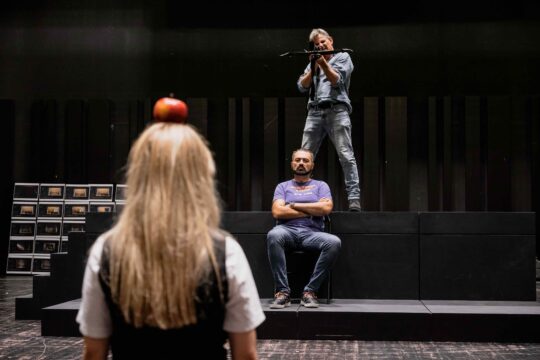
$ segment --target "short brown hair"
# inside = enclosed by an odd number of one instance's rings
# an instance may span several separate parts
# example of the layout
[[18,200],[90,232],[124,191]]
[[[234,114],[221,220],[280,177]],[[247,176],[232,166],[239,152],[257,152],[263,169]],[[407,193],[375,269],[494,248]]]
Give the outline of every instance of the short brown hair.
[[292,153],[291,160],[294,159],[295,153],[302,151],[307,152],[311,154],[311,159],[313,163],[314,159],[314,155],[313,151],[310,150],[305,148],[301,148],[294,150]]

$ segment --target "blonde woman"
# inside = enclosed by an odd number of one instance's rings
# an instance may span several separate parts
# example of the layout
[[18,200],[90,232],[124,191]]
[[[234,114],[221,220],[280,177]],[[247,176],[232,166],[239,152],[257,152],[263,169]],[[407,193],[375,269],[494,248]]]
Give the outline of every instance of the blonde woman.
[[115,358],[180,358],[191,353],[202,359],[226,358],[225,344],[228,338],[232,359],[256,359],[256,329],[265,319],[249,265],[241,248],[237,242],[219,229],[220,210],[214,182],[215,166],[212,156],[202,137],[189,125],[170,123],[154,123],[142,133],[130,151],[127,172],[127,199],[125,207],[114,227],[96,240],[91,250],[84,277],[82,302],[77,318],[85,345],[84,359],[106,359],[110,347]]

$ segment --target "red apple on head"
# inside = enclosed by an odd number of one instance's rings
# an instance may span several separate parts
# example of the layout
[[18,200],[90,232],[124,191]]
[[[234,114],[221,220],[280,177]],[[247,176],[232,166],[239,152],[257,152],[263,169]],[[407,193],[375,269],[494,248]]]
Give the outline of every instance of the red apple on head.
[[186,104],[181,100],[169,97],[165,97],[158,100],[155,104],[153,109],[153,113],[154,121],[159,122],[164,122],[185,123],[187,120],[188,112],[188,108]]

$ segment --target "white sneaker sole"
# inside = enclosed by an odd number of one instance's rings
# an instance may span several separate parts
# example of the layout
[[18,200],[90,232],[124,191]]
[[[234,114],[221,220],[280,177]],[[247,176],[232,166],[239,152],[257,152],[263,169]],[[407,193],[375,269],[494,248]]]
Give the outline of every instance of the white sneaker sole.
[[271,304],[270,307],[272,309],[282,309],[286,307],[289,307],[291,303],[289,302],[287,303],[283,304],[285,305]]
[[303,307],[312,308],[318,308],[319,306],[319,304],[307,304],[302,301],[301,300],[301,305],[305,306]]

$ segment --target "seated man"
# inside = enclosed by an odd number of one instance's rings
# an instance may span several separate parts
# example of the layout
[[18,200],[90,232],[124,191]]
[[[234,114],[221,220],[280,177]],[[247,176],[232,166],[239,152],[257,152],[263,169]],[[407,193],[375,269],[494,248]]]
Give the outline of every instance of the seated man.
[[290,305],[290,290],[287,277],[285,252],[289,250],[296,250],[321,251],[309,282],[304,288],[301,304],[307,307],[315,308],[319,306],[316,294],[338,255],[341,245],[340,239],[334,235],[323,232],[324,223],[322,218],[332,212],[333,204],[330,190],[326,182],[310,179],[314,167],[313,154],[310,150],[300,149],[293,152],[291,166],[294,175],[293,179],[279,184],[275,190],[272,208],[272,213],[279,223],[267,234],[267,246],[271,270],[273,274],[275,289],[275,296],[270,308],[283,308]]

